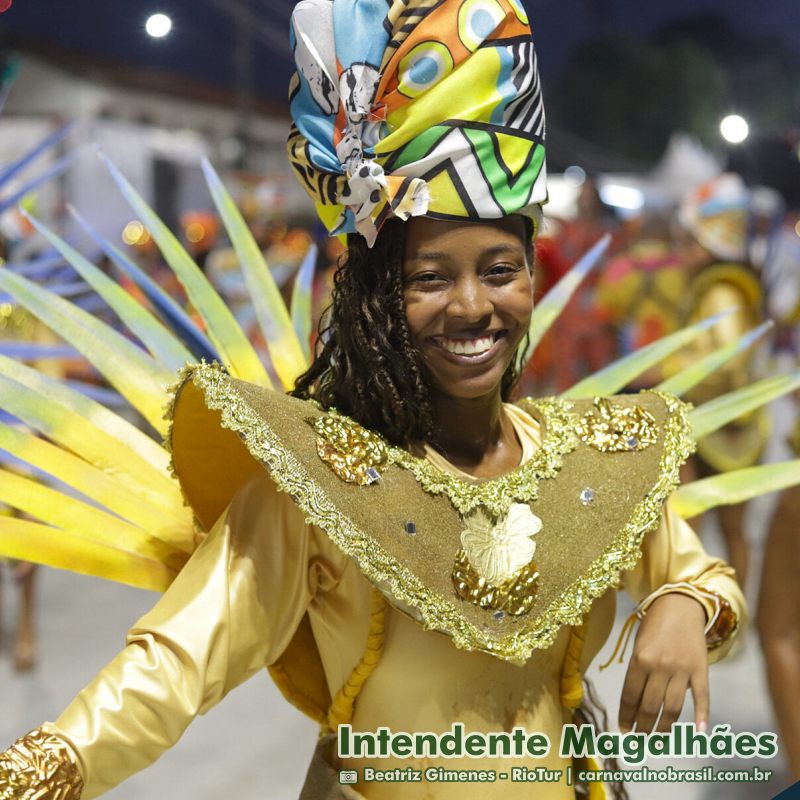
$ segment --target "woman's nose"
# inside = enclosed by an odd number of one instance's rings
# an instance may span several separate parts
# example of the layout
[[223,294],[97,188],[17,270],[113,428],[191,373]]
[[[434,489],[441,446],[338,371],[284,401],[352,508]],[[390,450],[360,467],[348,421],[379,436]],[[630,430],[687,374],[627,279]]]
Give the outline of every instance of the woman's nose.
[[466,320],[471,322],[480,320],[493,313],[494,308],[488,287],[484,286],[479,279],[459,281],[454,285],[447,311],[449,316]]

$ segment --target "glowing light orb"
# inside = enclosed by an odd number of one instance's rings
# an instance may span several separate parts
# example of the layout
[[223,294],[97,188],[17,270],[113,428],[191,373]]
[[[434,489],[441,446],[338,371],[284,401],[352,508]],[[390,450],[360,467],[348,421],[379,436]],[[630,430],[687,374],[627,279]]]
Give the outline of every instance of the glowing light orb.
[[168,35],[172,27],[172,20],[166,15],[162,13],[155,13],[148,18],[145,24],[146,33],[154,38],[162,38]]
[[749,134],[749,126],[746,120],[739,115],[733,114],[725,117],[720,124],[720,132],[723,138],[728,142],[732,144],[739,144],[746,140]]
[[122,233],[122,239],[125,244],[132,246],[145,244],[149,240],[149,235],[144,226],[139,220],[131,220],[125,227]]
[[581,166],[573,165],[566,168],[564,172],[564,178],[571,186],[578,187],[582,186],[586,180],[586,172]]
[[199,223],[195,222],[189,224],[186,229],[186,237],[189,242],[194,243],[199,243],[205,238],[206,232],[205,227]]

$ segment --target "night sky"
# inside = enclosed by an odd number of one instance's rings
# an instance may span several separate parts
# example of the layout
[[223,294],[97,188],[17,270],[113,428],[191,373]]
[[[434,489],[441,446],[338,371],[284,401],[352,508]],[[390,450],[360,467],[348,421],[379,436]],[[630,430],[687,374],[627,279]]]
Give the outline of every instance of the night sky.
[[[27,42],[54,46],[63,51],[118,61],[144,69],[153,68],[190,77],[217,86],[232,86],[234,73],[233,56],[235,38],[231,21],[220,8],[221,0],[148,0],[139,3],[128,0],[14,0],[10,9],[0,15],[0,43]],[[617,31],[646,38],[665,24],[702,13],[723,15],[735,29],[780,40],[793,52],[800,53],[800,0],[760,0],[759,4],[737,0],[545,0],[523,0],[529,9],[544,82],[555,76],[578,44],[599,34]],[[282,56],[277,52],[285,40],[292,0],[247,0],[247,6],[257,14],[264,31],[255,37],[255,86],[262,99],[283,103],[291,67],[286,43]],[[152,40],[143,32],[146,16],[159,10],[173,16],[174,30],[165,40]]]

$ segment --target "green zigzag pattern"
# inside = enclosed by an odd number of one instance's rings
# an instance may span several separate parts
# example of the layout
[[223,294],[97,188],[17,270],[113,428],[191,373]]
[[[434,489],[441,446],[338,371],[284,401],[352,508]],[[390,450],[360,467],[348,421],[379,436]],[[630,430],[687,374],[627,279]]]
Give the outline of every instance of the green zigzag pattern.
[[[410,165],[435,154],[448,136],[453,135],[459,130],[468,138],[472,148],[472,156],[486,181],[486,185],[494,200],[505,214],[515,213],[526,204],[533,186],[541,171],[545,157],[545,147],[540,143],[531,140],[527,166],[517,175],[516,179],[512,179],[512,171],[503,158],[497,137],[491,129],[464,126],[461,122],[458,129],[446,125],[434,126],[414,139],[386,163],[385,168],[392,170]],[[425,177],[429,179],[447,168],[451,163],[455,164],[451,156],[442,156],[437,166],[428,171]],[[460,158],[469,158],[464,152]]]

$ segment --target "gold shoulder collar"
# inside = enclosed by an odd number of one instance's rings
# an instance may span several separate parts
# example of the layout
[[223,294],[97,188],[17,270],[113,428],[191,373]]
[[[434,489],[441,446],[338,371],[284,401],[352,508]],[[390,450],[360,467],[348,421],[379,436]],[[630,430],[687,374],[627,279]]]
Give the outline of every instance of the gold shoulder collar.
[[[672,396],[654,393],[573,402],[526,399],[519,404],[539,420],[545,441],[539,454],[527,465],[492,481],[474,485],[434,470],[346,418],[303,401],[233,379],[218,364],[188,368],[174,398],[170,438],[174,470],[201,525],[207,530],[226,507],[239,485],[261,464],[267,468],[277,487],[291,496],[309,522],[320,527],[342,551],[355,560],[363,574],[401,610],[410,611],[427,627],[447,633],[459,648],[480,650],[514,662],[526,661],[532,650],[549,647],[563,625],[578,625],[594,600],[619,582],[620,573],[636,565],[643,535],[659,524],[662,505],[678,481],[679,468],[692,449],[684,405]],[[502,514],[512,503],[515,514],[524,503],[543,523],[536,537],[537,589],[526,613],[500,614],[457,596],[451,575],[467,513],[474,509]]]

